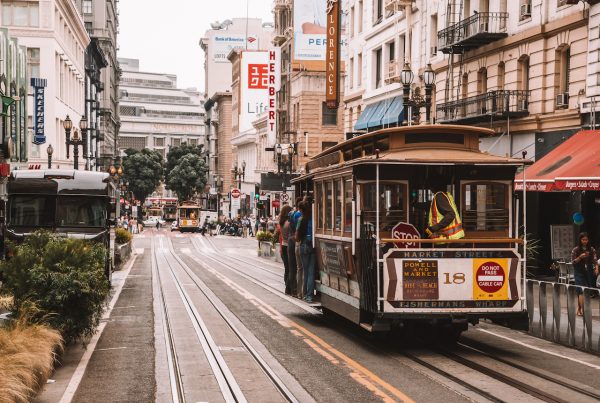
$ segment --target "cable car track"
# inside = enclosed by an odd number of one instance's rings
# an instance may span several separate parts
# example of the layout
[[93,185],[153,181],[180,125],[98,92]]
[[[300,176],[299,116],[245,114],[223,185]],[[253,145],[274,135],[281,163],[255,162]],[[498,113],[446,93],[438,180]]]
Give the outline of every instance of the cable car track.
[[[437,353],[472,370],[490,377],[508,386],[516,388],[529,395],[546,401],[557,402],[562,402],[566,401],[537,387],[530,385],[503,373],[486,367],[474,361],[447,350],[436,350]],[[468,348],[481,355],[487,357],[548,382],[555,384],[576,393],[595,399],[600,401],[600,395],[588,390],[582,389],[566,382],[522,365],[507,360],[460,342],[458,345]],[[503,400],[476,386],[456,377],[451,373],[433,365],[413,354],[402,351],[402,355],[420,365],[452,381],[487,399],[496,402],[502,402]],[[192,238],[192,243],[197,251],[206,257],[221,264],[255,283],[263,281],[238,269],[231,262],[240,262],[271,274],[276,274],[269,270],[237,257],[221,255],[217,258],[199,249]],[[267,284],[257,284],[268,289],[285,299],[295,299]],[[212,240],[208,240],[213,249],[218,252]],[[297,305],[304,305],[299,300]],[[284,276],[278,275],[279,279]]]
[[[165,261],[183,303],[193,323],[196,333],[206,355],[226,401],[246,402],[244,395],[222,356],[209,331],[187,293],[183,288],[182,280],[178,277],[173,266],[168,258],[164,256]],[[191,269],[174,251],[171,241],[167,238],[168,246],[166,250],[179,264],[189,279],[207,299],[215,310],[239,340],[246,350],[263,371],[284,399],[289,402],[297,402],[297,400],[287,387],[262,358],[227,316],[223,308],[216,302],[217,298],[199,278],[195,275]],[[171,351],[175,351],[173,345]],[[158,260],[157,256],[153,256]],[[162,282],[161,287],[162,294]]]

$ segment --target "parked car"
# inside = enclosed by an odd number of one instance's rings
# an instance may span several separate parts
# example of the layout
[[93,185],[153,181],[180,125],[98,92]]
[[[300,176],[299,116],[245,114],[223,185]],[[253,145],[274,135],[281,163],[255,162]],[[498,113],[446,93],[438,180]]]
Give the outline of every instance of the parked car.
[[157,223],[159,223],[159,220],[155,217],[150,217],[143,221],[143,222],[144,227],[156,227]]

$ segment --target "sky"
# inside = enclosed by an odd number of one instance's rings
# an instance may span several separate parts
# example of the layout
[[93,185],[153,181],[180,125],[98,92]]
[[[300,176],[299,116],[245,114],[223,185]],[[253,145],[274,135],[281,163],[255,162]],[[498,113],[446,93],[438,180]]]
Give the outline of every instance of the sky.
[[273,0],[122,0],[118,2],[119,14],[118,57],[140,59],[140,71],[176,74],[178,78],[178,87],[183,88],[195,87],[201,91],[204,91],[204,53],[199,45],[199,41],[212,22],[235,18],[245,18],[247,1],[249,18],[262,18],[264,22],[273,22],[272,10]]

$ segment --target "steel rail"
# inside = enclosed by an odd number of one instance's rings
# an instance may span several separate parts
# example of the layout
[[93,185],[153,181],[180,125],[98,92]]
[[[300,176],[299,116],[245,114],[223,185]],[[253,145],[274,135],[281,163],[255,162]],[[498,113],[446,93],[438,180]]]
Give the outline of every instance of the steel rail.
[[[477,347],[462,342],[456,344],[477,352],[490,358],[519,370],[551,382],[573,391],[593,398],[600,402],[600,394],[583,389],[564,381],[545,374],[541,372],[500,357],[495,354],[481,350],[481,346]],[[478,342],[474,342],[474,344],[482,344]]]
[[209,288],[193,271],[175,252],[171,240],[169,240],[169,250],[173,257],[177,260],[191,280],[206,297],[216,311],[226,323],[267,376],[285,399],[289,402],[294,403],[298,403],[298,401],[282,380],[277,375],[268,365],[258,352],[244,336],[241,332],[229,318],[224,309],[215,302],[216,299],[224,305],[224,304]]
[[180,280],[177,276],[173,267],[165,255],[163,259],[167,265],[177,291],[188,314],[200,343],[226,402],[232,402],[245,403],[247,402],[233,375],[228,367],[208,329],[187,293],[183,288]]
[[525,393],[547,402],[567,403],[571,401],[561,399],[550,393],[519,380],[511,377],[504,373],[490,368],[482,364],[476,362],[472,359],[467,358],[453,352],[445,350],[438,350],[438,353],[445,356],[451,360],[490,377],[502,383],[520,390]]
[[165,341],[167,345],[167,364],[169,372],[169,378],[173,403],[185,403],[185,398],[182,379],[177,357],[176,347],[174,342],[172,329],[164,295],[164,291],[161,280],[160,273],[158,269],[157,260],[155,253],[155,241],[154,237],[151,244],[152,262],[152,270],[156,277],[159,290],[159,294],[158,294],[160,306],[162,307],[164,318],[162,326],[163,333],[165,337]]

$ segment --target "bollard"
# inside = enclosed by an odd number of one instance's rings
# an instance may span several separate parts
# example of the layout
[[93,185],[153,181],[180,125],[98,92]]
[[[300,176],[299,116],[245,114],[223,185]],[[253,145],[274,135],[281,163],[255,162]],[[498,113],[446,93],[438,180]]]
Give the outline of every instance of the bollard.
[[553,333],[552,337],[555,342],[560,343],[561,339],[561,331],[560,327],[561,319],[561,290],[565,286],[559,283],[555,283],[553,286],[553,295],[552,299],[553,305]]

